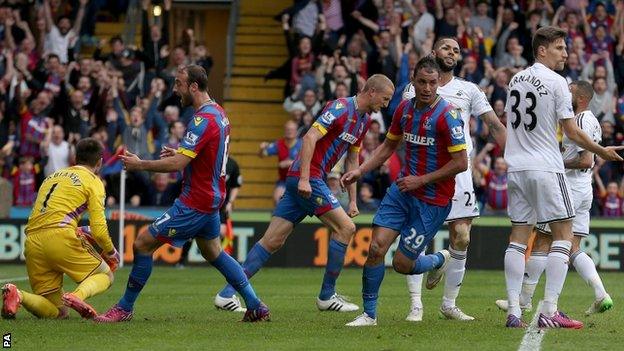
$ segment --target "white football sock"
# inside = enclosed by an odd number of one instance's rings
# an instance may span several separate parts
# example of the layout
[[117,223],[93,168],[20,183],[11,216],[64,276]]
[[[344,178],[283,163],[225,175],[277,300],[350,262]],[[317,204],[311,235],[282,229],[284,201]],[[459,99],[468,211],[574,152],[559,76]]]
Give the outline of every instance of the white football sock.
[[417,307],[421,308],[423,307],[421,298],[422,294],[422,288],[423,274],[416,274],[412,275],[406,275],[407,283],[411,301],[411,308]]
[[448,267],[445,273],[445,282],[444,293],[442,301],[442,307],[445,309],[449,309],[455,307],[455,301],[459,293],[465,272],[466,259],[467,255],[467,250],[459,251],[450,247],[448,248],[451,257],[449,261]]
[[512,314],[519,318],[521,317],[521,313],[519,305],[519,300],[525,268],[525,257],[526,245],[515,242],[511,242],[506,250],[504,259],[505,275],[508,299],[508,315]]
[[546,283],[542,313],[549,317],[553,316],[557,310],[557,306],[558,298],[563,288],[568,269],[569,259],[571,246],[571,242],[566,240],[553,241],[553,242],[547,258],[546,273]]
[[592,259],[584,252],[580,250],[571,255],[570,259],[579,274],[594,290],[596,300],[600,300],[606,297],[607,293],[599,276],[594,263]]
[[532,298],[541,275],[545,269],[547,261],[547,253],[543,252],[532,252],[531,255],[526,263],[525,272],[520,299],[520,305],[525,306],[532,302]]
[[[410,294],[411,304],[412,308],[416,307],[421,308],[423,307],[421,296],[422,298],[422,288],[423,274],[416,274],[412,275],[406,275],[408,290]],[[420,253],[420,257],[421,256],[425,255],[425,249]]]

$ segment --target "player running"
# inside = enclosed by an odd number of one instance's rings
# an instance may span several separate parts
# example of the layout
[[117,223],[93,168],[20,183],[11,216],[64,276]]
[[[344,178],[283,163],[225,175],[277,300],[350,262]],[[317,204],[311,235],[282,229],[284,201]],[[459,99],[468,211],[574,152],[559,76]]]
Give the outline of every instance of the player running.
[[510,243],[505,254],[505,274],[509,306],[506,326],[514,328],[527,326],[522,320],[519,300],[525,268],[525,252],[534,224],[550,224],[553,241],[546,259],[546,279],[544,301],[538,317],[538,326],[544,328],[583,328],[583,323],[572,319],[557,310],[557,302],[567,274],[573,238],[572,223],[575,213],[567,180],[564,174],[564,166],[556,135],[559,123],[565,135],[578,146],[607,160],[622,160],[614,148],[604,148],[597,144],[579,128],[574,117],[571,95],[566,80],[554,71],[564,69],[567,55],[565,39],[567,35],[564,30],[550,26],[539,28],[533,38],[533,52],[536,62],[530,67],[516,74],[511,80],[505,109],[507,114],[507,140],[504,159],[508,162],[508,187],[509,205],[508,210],[512,225]]
[[[565,135],[563,141],[563,160],[566,170],[565,174],[571,189],[572,201],[574,205],[576,214],[572,223],[573,238],[570,261],[580,275],[594,290],[595,300],[586,312],[587,315],[605,312],[613,307],[613,301],[606,291],[592,259],[580,249],[580,241],[589,234],[590,210],[593,198],[592,187],[592,169],[594,165],[594,154],[578,146]],[[551,232],[548,224],[537,225],[538,234],[530,256],[526,263],[525,272],[519,303],[522,311],[531,310],[533,294],[546,265],[547,251],[551,244]],[[602,131],[599,122],[588,107],[594,93],[591,84],[585,81],[576,81],[570,84],[576,124],[595,142],[599,143],[602,138]],[[497,306],[504,310],[508,309],[507,300],[496,300]]]
[[[473,186],[471,161],[467,170],[458,174],[455,179],[455,190],[452,202],[451,212],[446,220],[448,222],[450,245],[448,249],[451,256],[445,275],[444,293],[440,310],[440,315],[447,319],[469,321],[475,318],[466,314],[455,304],[464,277],[468,245],[470,241],[470,232],[473,219],[479,216],[479,211]],[[464,125],[464,132],[468,156],[473,150],[472,139],[470,135],[470,116],[479,116],[487,125],[491,134],[500,146],[504,148],[506,137],[505,128],[494,112],[485,95],[476,85],[453,75],[454,70],[461,55],[460,47],[456,40],[449,38],[441,38],[435,43],[433,54],[441,70],[437,93],[459,111]],[[407,275],[407,283],[411,298],[411,308],[406,320],[411,321],[422,321],[423,309],[421,298],[423,274]],[[426,288],[433,289],[443,276],[431,272],[427,278]],[[414,87],[410,84],[403,96],[405,100],[414,98]]]
[[377,324],[376,308],[379,289],[385,272],[384,257],[392,243],[400,235],[399,247],[392,260],[395,271],[404,274],[419,274],[434,270],[441,274],[447,269],[451,254],[446,250],[429,255],[420,255],[432,239],[451,211],[451,201],[455,187],[455,175],[468,169],[468,162],[463,124],[459,114],[452,105],[436,93],[439,84],[440,68],[433,57],[429,56],[420,60],[415,67],[413,81],[415,89],[415,98],[402,101],[396,110],[384,143],[375,150],[372,157],[357,169],[346,173],[341,179],[346,185],[355,182],[365,173],[378,167],[390,157],[402,139],[406,141],[404,166],[400,177],[388,190],[373,220],[373,232],[368,255],[363,271],[363,283],[362,294],[365,311],[346,326],[368,326]]
[[[246,274],[250,278],[263,266],[270,256],[282,246],[296,225],[307,216],[316,215],[332,232],[328,250],[328,259],[320,293],[316,302],[318,310],[345,312],[358,310],[358,306],[347,301],[335,291],[335,284],[343,266],[345,253],[356,228],[350,217],[354,217],[358,214],[355,183],[348,188],[350,202],[347,214],[341,207],[338,201],[325,183],[325,177],[345,153],[347,154],[345,164],[347,170],[358,168],[358,154],[361,143],[369,127],[370,121],[369,113],[376,112],[388,105],[394,91],[394,84],[385,75],[375,74],[368,79],[362,91],[355,96],[335,100],[328,103],[322,113],[303,138],[302,148],[297,158],[291,166],[286,181],[286,190],[282,199],[277,205],[265,234],[250,250],[243,265]],[[215,306],[228,310],[237,310],[240,305],[231,286],[227,286],[215,296]]]
[[[2,288],[3,300],[2,317],[6,319],[14,318],[20,305],[39,318],[67,318],[67,310],[64,306],[74,309],[84,318],[92,318],[98,313],[83,300],[106,291],[113,282],[113,274],[109,265],[115,270],[119,262],[119,256],[110,239],[104,209],[105,192],[103,184],[97,174],[102,166],[103,149],[99,141],[87,137],[76,144],[76,165],[56,172],[46,178],[40,188],[25,230],[26,236],[24,252],[29,281],[33,293],[26,292],[9,283]],[[104,252],[100,255],[94,249],[76,227],[85,211],[89,212],[90,236]],[[63,293],[63,281],[64,273],[79,285],[72,293]]]
[[227,161],[230,132],[229,122],[222,108],[211,99],[207,91],[208,81],[205,70],[198,65],[190,65],[179,69],[176,75],[174,91],[181,97],[182,106],[192,105],[196,112],[187,127],[187,132],[177,151],[167,148],[162,151],[160,160],[142,160],[132,153],[121,156],[124,167],[128,170],[142,170],[167,173],[184,169],[183,187],[181,195],[167,211],[150,225],[149,231],[140,232],[134,243],[134,263],[128,281],[126,290],[119,302],[103,315],[98,316],[94,319],[99,322],[116,322],[127,321],[132,318],[134,303],[150,276],[153,264],[152,255],[157,248],[166,243],[179,247],[190,239],[194,238],[204,258],[220,271],[226,279],[244,298],[247,308],[243,321],[250,322],[269,320],[270,314],[269,309],[258,298],[239,264],[221,249],[219,210],[225,198],[225,169]]

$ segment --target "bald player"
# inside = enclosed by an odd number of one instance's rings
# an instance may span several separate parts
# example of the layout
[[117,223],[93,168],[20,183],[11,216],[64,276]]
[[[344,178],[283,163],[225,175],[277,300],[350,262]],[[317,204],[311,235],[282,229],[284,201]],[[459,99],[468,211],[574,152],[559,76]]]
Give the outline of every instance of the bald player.
[[[357,305],[348,302],[335,292],[335,284],[342,268],[347,247],[356,229],[351,218],[358,214],[355,183],[347,189],[350,201],[348,213],[344,211],[326,184],[326,176],[346,152],[346,171],[352,170],[358,167],[358,154],[361,143],[369,127],[371,120],[369,114],[387,106],[394,92],[394,85],[385,75],[377,74],[369,78],[361,92],[354,96],[328,102],[321,114],[303,138],[301,151],[289,169],[286,180],[286,190],[282,199],[278,204],[265,234],[251,249],[243,266],[246,274],[251,277],[261,268],[271,255],[281,247],[296,225],[307,216],[317,216],[332,232],[328,252],[328,259],[320,293],[316,302],[319,310],[344,312],[355,311],[359,309]],[[215,306],[231,311],[240,310],[240,304],[234,290],[227,285],[215,298]]]

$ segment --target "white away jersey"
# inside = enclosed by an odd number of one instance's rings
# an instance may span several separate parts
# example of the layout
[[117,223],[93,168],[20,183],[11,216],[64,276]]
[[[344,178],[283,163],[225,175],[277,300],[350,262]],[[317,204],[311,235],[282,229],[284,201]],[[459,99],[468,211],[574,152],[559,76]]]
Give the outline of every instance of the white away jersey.
[[[473,83],[469,82],[457,77],[453,77],[447,84],[438,87],[437,92],[440,96],[450,103],[460,112],[464,126],[464,132],[468,155],[470,155],[473,149],[472,139],[470,135],[470,120],[471,116],[480,116],[485,113],[489,112],[493,110],[489,103],[485,94]],[[412,99],[415,95],[413,84],[409,83],[403,94],[403,99]]]
[[[590,110],[587,110],[580,113],[576,116],[576,122],[580,129],[588,135],[594,142],[599,143],[602,139],[602,132],[600,124],[598,120]],[[566,176],[571,187],[572,188],[591,188],[592,176],[591,168],[593,168],[593,162],[591,167],[588,169],[566,169]],[[564,135],[562,143],[564,149],[563,156],[564,161],[576,158],[578,154],[585,150],[577,145],[565,135]]]
[[507,139],[504,157],[508,164],[510,172],[529,170],[557,172],[564,173],[564,166],[557,138],[557,128],[559,120],[574,117],[571,94],[566,79],[540,63],[536,63],[530,67],[514,75],[510,82],[505,109],[507,117]]

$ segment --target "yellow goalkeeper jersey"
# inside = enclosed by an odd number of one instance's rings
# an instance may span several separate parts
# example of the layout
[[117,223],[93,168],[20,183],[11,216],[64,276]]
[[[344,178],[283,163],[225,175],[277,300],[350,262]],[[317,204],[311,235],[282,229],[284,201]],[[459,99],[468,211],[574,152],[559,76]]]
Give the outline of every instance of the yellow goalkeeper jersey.
[[105,214],[104,204],[105,200],[105,192],[103,184],[99,177],[83,166],[75,166],[62,169],[48,176],[44,181],[40,188],[25,230],[26,234],[43,230],[67,228],[75,232],[80,219],[85,212],[89,211],[89,220],[92,234],[100,247],[106,252],[112,251],[113,247],[108,231]]

